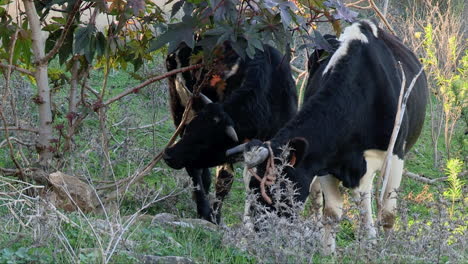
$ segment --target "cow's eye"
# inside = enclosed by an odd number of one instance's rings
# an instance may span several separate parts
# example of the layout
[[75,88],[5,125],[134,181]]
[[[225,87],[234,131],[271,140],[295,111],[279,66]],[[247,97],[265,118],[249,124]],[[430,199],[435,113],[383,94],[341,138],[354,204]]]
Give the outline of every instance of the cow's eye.
[[214,123],[219,123],[220,122],[220,118],[219,117],[215,117],[212,119],[216,122]]

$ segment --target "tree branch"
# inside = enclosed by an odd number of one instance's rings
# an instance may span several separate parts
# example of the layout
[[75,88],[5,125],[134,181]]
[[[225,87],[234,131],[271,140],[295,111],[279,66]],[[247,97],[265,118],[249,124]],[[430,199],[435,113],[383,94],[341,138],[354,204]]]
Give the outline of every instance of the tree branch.
[[[137,182],[149,173],[152,169],[161,159],[165,150],[166,149],[173,144],[178,135],[181,133],[189,116],[191,109],[194,97],[199,96],[200,91],[203,86],[207,83],[211,74],[210,70],[205,76],[203,80],[194,90],[192,96],[188,102],[186,106],[180,123],[175,131],[162,151],[157,155],[140,171],[135,172],[132,176],[122,179],[114,183],[108,184],[95,189],[102,190],[112,188],[117,188],[116,193],[117,191],[116,197],[118,197],[118,194],[126,192],[130,185]],[[199,68],[203,65],[200,64],[182,68],[172,71],[160,76],[165,78],[179,72],[187,71],[192,67],[195,69]]]
[[39,59],[40,60],[36,62],[40,65],[47,63],[52,57],[56,55],[59,50],[62,46],[64,41],[73,22],[75,15],[79,10],[82,0],[77,0],[79,1],[76,1],[74,6],[72,10],[68,15],[68,17],[62,33],[59,38],[55,43],[54,47],[43,57]]
[[375,0],[368,0],[372,8],[376,13],[379,17],[384,23],[388,29],[392,34],[396,35],[396,33],[392,27],[387,20],[384,14],[382,14],[382,13],[376,5],[374,1]]
[[2,68],[14,70],[27,75],[34,76],[34,73],[30,71],[20,67],[12,65],[8,65],[0,63],[0,68]]
[[9,126],[7,127],[0,127],[0,130],[4,130],[6,129],[10,130],[25,131],[38,134],[40,132],[36,129],[27,127],[15,126]]
[[382,187],[379,200],[381,205],[383,200],[389,177],[391,165],[391,157],[393,154],[394,146],[396,142],[399,132],[404,115],[406,108],[407,101],[412,90],[417,80],[423,71],[423,66],[412,80],[405,93],[406,79],[405,74],[402,66],[400,61],[399,64],[400,68],[402,75],[402,81],[400,94],[398,104],[398,108],[395,119],[394,123],[394,127],[392,133],[387,151],[384,163],[381,170],[383,180]]
[[103,103],[100,103],[99,101],[94,104],[94,110],[96,111],[99,109],[117,101],[126,96],[133,93],[137,93],[140,89],[145,87],[152,83],[166,78],[176,74],[179,73],[183,72],[197,69],[202,67],[202,64],[195,64],[197,65],[186,66],[188,67],[179,68],[158,76],[151,78],[140,84],[134,87],[129,89],[122,93],[110,99],[109,99]]

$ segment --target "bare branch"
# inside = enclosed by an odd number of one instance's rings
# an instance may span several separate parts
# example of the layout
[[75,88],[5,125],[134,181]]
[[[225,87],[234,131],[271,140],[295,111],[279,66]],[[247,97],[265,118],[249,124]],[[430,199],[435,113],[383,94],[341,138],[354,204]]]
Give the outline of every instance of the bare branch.
[[376,5],[374,1],[375,0],[368,0],[372,8],[376,13],[379,17],[384,23],[388,29],[392,34],[396,35],[396,33],[392,27],[387,20],[385,16],[379,9]]
[[0,130],[4,130],[6,129],[10,130],[25,131],[38,134],[40,132],[37,129],[28,127],[14,126],[8,126],[6,127],[0,127]]
[[[157,155],[140,171],[135,172],[132,176],[122,179],[114,183],[105,185],[95,189],[102,190],[112,188],[117,188],[116,192],[125,192],[131,184],[137,182],[149,173],[152,169],[161,159],[166,148],[172,145],[177,137],[182,131],[189,116],[193,102],[193,98],[199,95],[201,87],[208,81],[212,73],[208,72],[202,82],[195,88],[192,96],[188,102],[183,113],[181,121],[177,128],[162,151]],[[191,66],[177,69],[169,72],[156,78],[162,79],[177,73],[190,70],[191,69],[197,69],[203,66],[200,64]],[[126,188],[120,188],[124,186]]]
[[110,104],[115,102],[128,95],[133,93],[137,93],[140,89],[145,87],[152,83],[169,77],[178,73],[197,69],[202,67],[202,64],[195,64],[197,65],[186,66],[188,67],[179,68],[158,76],[151,78],[140,84],[132,88],[131,88],[124,92],[100,104],[99,102],[95,104],[95,108],[94,109],[95,111]]
[[158,125],[165,122],[170,117],[166,116],[164,118],[152,124],[145,125],[138,127],[125,128],[127,129],[125,130],[137,130],[141,129],[150,128]]
[[306,71],[303,70],[298,68],[293,65],[291,65],[291,70],[292,70],[297,73],[301,74]]
[[409,87],[407,89],[405,93],[406,79],[402,66],[400,61],[399,63],[400,69],[402,73],[402,82],[400,94],[399,98],[397,114],[396,114],[394,127],[392,133],[383,166],[381,170],[382,174],[383,181],[379,199],[380,203],[382,203],[385,192],[387,185],[390,172],[391,164],[391,157],[393,153],[394,146],[396,142],[401,125],[406,108],[407,101],[412,90],[417,80],[423,71],[423,66],[420,70],[412,80]]
[[[36,144],[32,143],[24,142],[17,138],[13,137],[9,137],[8,140],[10,141],[14,141],[18,143],[19,144],[26,146],[33,146]],[[1,148],[7,143],[7,139],[6,139],[1,142],[0,143],[0,148]]]
[[8,70],[9,69],[20,72],[21,73],[32,76],[34,76],[34,73],[30,71],[20,67],[12,65],[8,65],[0,63],[0,68],[4,68]]

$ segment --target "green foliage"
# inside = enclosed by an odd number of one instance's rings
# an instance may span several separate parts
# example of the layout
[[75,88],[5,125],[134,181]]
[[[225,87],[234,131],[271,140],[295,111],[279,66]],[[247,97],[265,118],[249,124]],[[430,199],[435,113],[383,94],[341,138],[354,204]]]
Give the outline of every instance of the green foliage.
[[463,168],[463,161],[456,159],[451,159],[447,161],[446,168],[446,173],[448,177],[447,181],[448,181],[449,185],[448,189],[442,194],[446,197],[452,201],[452,205],[450,213],[452,216],[453,214],[455,200],[461,198],[462,194],[462,190],[465,183],[457,176],[462,172]]
[[40,264],[44,263],[49,263],[53,260],[50,255],[44,254],[46,252],[40,252],[40,249],[33,249],[35,248],[29,249],[24,247],[20,247],[16,249],[10,248],[3,248],[0,252],[0,264],[17,264],[36,263]]
[[430,77],[436,84],[432,87],[432,92],[435,96],[442,104],[444,113],[445,123],[444,134],[447,154],[450,158],[450,146],[454,128],[457,121],[468,106],[468,50],[464,50],[464,55],[459,59],[460,48],[459,45],[465,42],[458,40],[459,36],[452,35],[447,36],[446,44],[443,43],[441,39],[435,37],[436,31],[432,24],[428,23],[424,28],[424,35],[423,45],[425,56],[421,59]]

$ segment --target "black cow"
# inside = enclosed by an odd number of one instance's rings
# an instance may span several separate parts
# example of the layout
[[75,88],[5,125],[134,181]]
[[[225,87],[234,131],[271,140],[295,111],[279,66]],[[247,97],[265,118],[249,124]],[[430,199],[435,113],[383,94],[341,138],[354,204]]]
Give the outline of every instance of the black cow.
[[[202,97],[194,102],[189,123],[185,127],[182,138],[174,145],[166,150],[163,157],[166,163],[175,170],[185,167],[197,189],[194,191],[199,217],[219,224],[222,200],[229,193],[233,179],[233,173],[232,164],[236,159],[227,159],[225,151],[241,142],[254,138],[265,140],[270,138],[289,120],[293,117],[297,110],[297,97],[294,83],[290,69],[289,56],[284,56],[277,50],[269,46],[264,45],[264,51],[257,50],[255,57],[251,59],[241,59],[234,51],[228,41],[213,51],[217,57],[222,69],[218,69],[219,74],[215,76],[208,76],[212,81],[215,77],[222,81],[211,82],[201,87]],[[170,93],[170,101],[173,118],[176,126],[180,123],[182,114],[195,85],[206,77],[208,70],[203,69],[199,71],[182,73],[169,79]],[[178,50],[168,56],[167,61],[167,69],[171,70],[189,65],[192,55],[196,54],[199,48],[194,51],[185,46],[181,46]],[[212,209],[207,198],[211,180],[209,167],[224,165],[217,170],[215,190],[217,201]]]
[[[314,177],[318,176],[324,194],[325,206],[323,211],[324,229],[323,239],[325,253],[332,253],[335,248],[335,240],[332,229],[341,216],[343,201],[338,186],[340,182],[346,187],[354,190],[354,194],[363,196],[361,201],[365,212],[362,223],[370,238],[376,235],[372,219],[371,194],[373,176],[382,166],[394,125],[402,79],[401,72],[397,62],[401,61],[406,78],[412,80],[422,67],[415,55],[394,36],[378,28],[372,21],[365,20],[355,23],[345,29],[339,40],[339,48],[325,61],[320,63],[313,56],[311,64],[316,66],[308,81],[309,97],[298,114],[268,142],[264,143],[254,139],[244,146],[239,146],[229,151],[229,155],[243,148],[246,167],[255,169],[258,175],[264,175],[266,168],[265,161],[271,155],[279,156],[280,147],[287,144],[292,148],[288,158],[292,166],[285,169],[286,177],[296,184],[298,191],[297,200],[304,202],[309,193],[309,187]],[[410,96],[399,134],[391,157],[392,161],[389,181],[384,195],[382,221],[384,227],[387,231],[393,227],[396,202],[395,190],[399,187],[402,175],[404,156],[415,143],[423,126],[428,93],[424,72],[418,79]],[[258,189],[258,179],[252,178],[250,186]],[[270,143],[272,154],[267,147]]]

